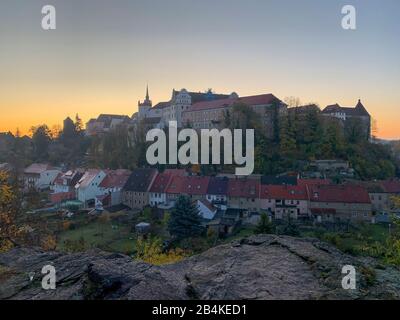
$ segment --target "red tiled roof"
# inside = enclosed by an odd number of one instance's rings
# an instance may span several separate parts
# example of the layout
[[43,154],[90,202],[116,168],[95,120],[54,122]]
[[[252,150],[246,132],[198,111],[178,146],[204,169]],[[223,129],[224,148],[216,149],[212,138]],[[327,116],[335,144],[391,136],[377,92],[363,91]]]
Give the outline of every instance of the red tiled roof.
[[240,102],[250,105],[267,105],[272,103],[275,101],[279,101],[278,97],[277,99],[273,94],[264,94],[260,95],[256,95],[252,96],[244,97],[239,98]]
[[182,169],[166,169],[163,173],[158,173],[151,187],[150,188],[149,192],[162,193],[166,192],[168,187],[170,183],[174,177],[184,177],[186,174],[186,170]]
[[29,174],[39,174],[47,170],[55,169],[50,165],[48,164],[43,164],[35,163],[31,165],[24,170],[24,173]]
[[183,177],[182,192],[191,195],[206,195],[210,179],[211,178],[207,176],[205,177],[191,176],[187,176],[189,177]]
[[208,186],[210,177],[187,176],[188,177],[174,176],[171,181],[167,188],[166,192],[172,194],[176,194],[201,195],[206,195]]
[[166,192],[168,185],[172,178],[172,175],[168,173],[164,172],[163,173],[159,173],[155,179],[149,191],[149,192],[158,193],[162,193]]
[[310,186],[309,191],[310,200],[314,202],[325,202],[358,203],[371,203],[369,195],[367,191],[364,187],[356,185],[322,185],[318,186]]
[[250,106],[259,105],[268,105],[276,101],[280,100],[272,94],[261,94],[263,95],[258,95],[236,98],[231,98],[209,101],[204,101],[193,104],[189,111],[199,111],[203,110],[220,108],[229,107],[236,103],[242,103],[246,104]]
[[169,174],[173,176],[186,176],[187,174],[186,175],[186,170],[184,169],[165,169],[163,173]]
[[99,185],[99,187],[104,188],[122,188],[126,183],[131,173],[130,171],[126,170],[116,170],[114,171],[109,171],[106,176]]
[[382,181],[381,184],[384,189],[387,193],[400,193],[400,180],[388,180],[386,181]]
[[228,196],[233,197],[256,198],[260,197],[259,196],[260,186],[260,181],[257,179],[229,179],[227,192]]
[[308,200],[307,186],[303,185],[294,185],[296,186],[288,185],[262,185],[261,187],[260,198],[265,199],[274,199],[297,200]]
[[166,193],[173,194],[177,194],[182,193],[183,189],[183,183],[184,177],[179,176],[175,176],[174,178],[173,176],[166,190]]
[[332,183],[333,182],[329,179],[298,179],[297,181],[298,185],[306,186],[324,185],[328,185]]
[[239,101],[238,99],[234,98],[228,98],[226,99],[217,100],[209,101],[204,101],[193,104],[189,111],[197,111],[211,109],[221,108],[230,106]]

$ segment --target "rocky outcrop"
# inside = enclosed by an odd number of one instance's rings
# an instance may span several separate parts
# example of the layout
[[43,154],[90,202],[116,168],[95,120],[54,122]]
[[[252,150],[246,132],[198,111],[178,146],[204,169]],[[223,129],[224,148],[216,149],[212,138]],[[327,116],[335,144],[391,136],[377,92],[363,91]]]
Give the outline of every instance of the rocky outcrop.
[[[332,246],[314,239],[302,239],[282,236],[260,235],[240,240],[213,248],[201,254],[175,264],[160,266],[154,266],[135,261],[124,255],[108,253],[96,250],[83,253],[67,255],[55,252],[45,252],[35,249],[17,248],[0,256],[0,299],[193,299],[396,299],[400,298],[400,272],[396,269],[382,266],[372,259],[359,259],[342,253]],[[57,290],[43,290],[41,284],[41,268],[50,263],[57,269]],[[342,277],[341,271],[344,265],[353,265],[357,272],[357,290],[344,290],[341,285]]]

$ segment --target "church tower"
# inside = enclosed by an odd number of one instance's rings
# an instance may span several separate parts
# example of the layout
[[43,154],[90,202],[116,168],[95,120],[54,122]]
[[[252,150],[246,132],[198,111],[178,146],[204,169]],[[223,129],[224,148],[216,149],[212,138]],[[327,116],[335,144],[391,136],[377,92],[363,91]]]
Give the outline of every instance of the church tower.
[[150,100],[149,93],[148,85],[147,84],[146,91],[146,96],[144,101],[142,103],[139,99],[138,106],[139,118],[141,119],[146,118],[146,116],[149,110],[151,109],[152,105],[152,101]]

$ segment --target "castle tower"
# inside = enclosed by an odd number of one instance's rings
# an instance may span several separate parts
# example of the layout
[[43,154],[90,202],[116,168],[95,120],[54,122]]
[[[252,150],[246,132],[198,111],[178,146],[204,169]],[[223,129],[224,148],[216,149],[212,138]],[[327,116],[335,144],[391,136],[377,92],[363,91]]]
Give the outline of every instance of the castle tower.
[[147,84],[146,91],[146,96],[144,101],[142,103],[139,99],[138,106],[139,118],[141,119],[146,118],[146,116],[149,110],[151,109],[152,105],[152,101],[150,100],[149,93],[148,85]]

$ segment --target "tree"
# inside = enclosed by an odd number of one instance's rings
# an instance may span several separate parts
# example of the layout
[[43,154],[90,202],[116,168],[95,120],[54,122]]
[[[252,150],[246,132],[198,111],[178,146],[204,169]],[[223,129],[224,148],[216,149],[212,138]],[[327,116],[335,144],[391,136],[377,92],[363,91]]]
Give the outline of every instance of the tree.
[[75,117],[75,122],[74,124],[76,132],[79,133],[83,132],[83,124],[81,119],[77,113]]
[[346,119],[345,131],[347,142],[355,144],[360,143],[366,140],[366,136],[367,136],[362,123],[359,119],[351,118],[347,120]]
[[51,132],[47,125],[39,125],[41,126],[33,127],[31,128],[33,147],[34,145],[34,151],[35,159],[40,161],[42,160],[46,160],[48,157],[48,151],[51,140],[52,142],[51,136]]
[[328,121],[327,127],[322,138],[322,144],[320,152],[322,157],[326,158],[342,158],[343,155],[344,143],[343,135],[340,128],[338,123],[335,121]]
[[255,233],[258,234],[270,234],[272,231],[272,225],[266,213],[264,212],[262,212],[260,217],[260,221],[257,226],[255,230]]
[[282,231],[282,234],[290,236],[296,237],[300,236],[300,232],[298,227],[296,223],[293,222],[292,218],[289,218]]
[[178,241],[184,239],[201,235],[203,231],[203,227],[201,225],[201,218],[199,214],[198,210],[191,201],[189,197],[184,196],[180,196],[177,200],[174,208],[171,213],[169,224],[169,231],[172,236]]
[[295,130],[294,125],[295,127],[294,121],[290,121],[293,120],[288,116],[290,115],[282,115],[280,118],[279,126],[280,134],[280,152],[282,156],[287,157],[293,157],[296,150],[296,143]]
[[132,139],[127,128],[121,126],[116,128],[105,135],[101,137],[95,137],[92,141],[90,148],[91,165],[105,168],[116,169],[124,168],[127,169],[133,169],[141,164],[140,158],[144,156],[144,161],[146,161],[145,157],[146,153],[145,145],[139,142],[134,144],[132,143]]
[[18,226],[16,220],[19,208],[18,204],[19,202],[17,198],[16,194],[12,187],[9,183],[9,179],[8,175],[4,172],[0,170],[0,252],[6,251],[17,245],[19,241],[23,235],[23,229]]
[[62,132],[61,126],[59,125],[55,125],[51,128],[50,132],[50,136],[52,140],[55,140],[59,138]]
[[292,96],[284,98],[285,105],[286,103],[288,107],[299,107],[301,105],[301,101],[300,98]]
[[232,107],[230,112],[226,112],[224,116],[225,116],[224,121],[225,126],[231,129],[258,129],[260,133],[262,128],[260,120],[258,114],[251,108],[247,105],[243,103],[235,103]]

